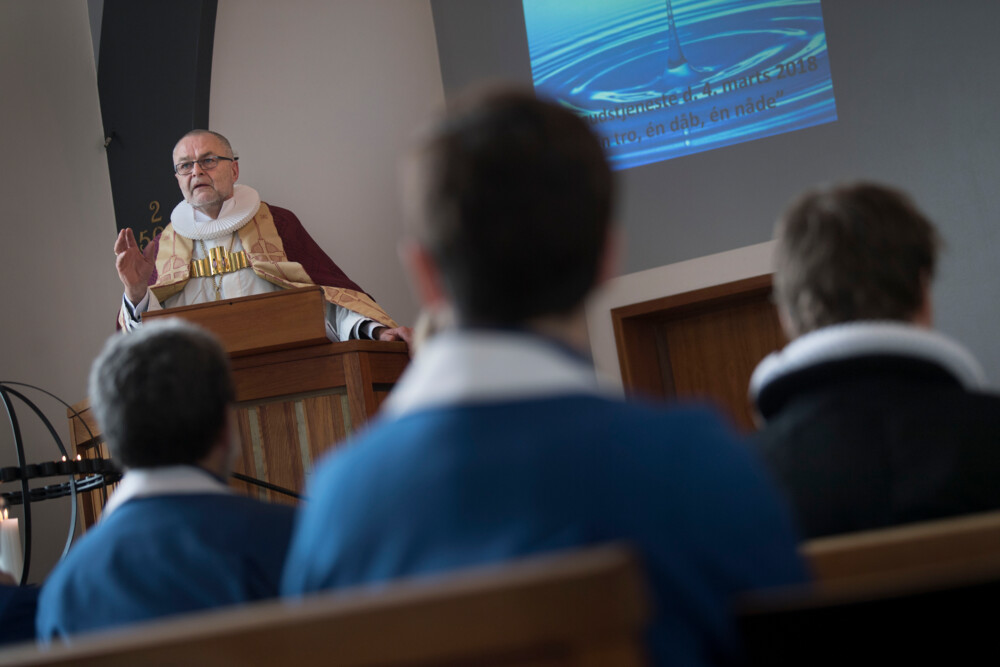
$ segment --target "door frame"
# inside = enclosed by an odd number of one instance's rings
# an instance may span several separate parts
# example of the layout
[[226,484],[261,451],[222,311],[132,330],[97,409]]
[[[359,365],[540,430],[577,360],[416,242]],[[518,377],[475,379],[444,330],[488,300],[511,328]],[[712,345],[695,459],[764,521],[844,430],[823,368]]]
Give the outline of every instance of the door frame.
[[624,387],[615,334],[612,310],[622,307],[772,273],[773,269],[774,241],[769,241],[619,276],[605,283],[587,303],[587,323],[590,337],[591,353],[597,369],[608,387]]
[[769,273],[612,309],[611,314],[625,393],[667,398],[674,395],[669,366],[669,353],[662,348],[662,339],[656,336],[656,326],[665,320],[682,317],[703,310],[713,309],[728,303],[740,302],[768,295],[772,289],[772,274]]

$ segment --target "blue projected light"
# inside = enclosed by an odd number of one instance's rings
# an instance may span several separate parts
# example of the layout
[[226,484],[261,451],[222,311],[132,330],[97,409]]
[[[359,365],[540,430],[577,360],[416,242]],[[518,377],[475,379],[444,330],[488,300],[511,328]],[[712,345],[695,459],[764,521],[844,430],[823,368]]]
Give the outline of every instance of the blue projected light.
[[534,86],[539,95],[553,99],[581,114],[601,138],[614,169],[625,169],[835,121],[837,116],[820,0],[523,0]]

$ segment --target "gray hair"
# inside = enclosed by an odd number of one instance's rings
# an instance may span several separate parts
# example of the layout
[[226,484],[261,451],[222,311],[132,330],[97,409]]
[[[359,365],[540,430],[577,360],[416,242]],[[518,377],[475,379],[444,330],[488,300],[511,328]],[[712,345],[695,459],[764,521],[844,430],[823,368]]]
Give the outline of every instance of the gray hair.
[[228,357],[219,343],[211,334],[192,324],[175,318],[144,325],[139,331],[110,338],[92,365],[89,380],[90,404],[114,458],[125,467],[153,467],[197,463],[209,453],[225,424],[227,408],[235,399]]
[[226,150],[228,157],[233,158],[235,155],[230,142],[224,135],[214,131],[206,129],[195,129],[188,132],[175,142],[175,151],[177,145],[185,138],[193,136],[198,136],[207,134],[215,137],[222,143]]

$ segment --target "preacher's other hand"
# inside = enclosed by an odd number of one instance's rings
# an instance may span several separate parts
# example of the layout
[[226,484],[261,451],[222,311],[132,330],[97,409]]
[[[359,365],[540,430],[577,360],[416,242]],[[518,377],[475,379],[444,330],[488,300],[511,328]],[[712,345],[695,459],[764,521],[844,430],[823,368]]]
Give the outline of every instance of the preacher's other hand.
[[373,332],[375,340],[384,341],[403,341],[410,345],[412,336],[412,329],[409,327],[398,327],[394,328],[382,327],[377,327]]
[[154,245],[151,241],[141,253],[131,228],[125,228],[119,233],[114,248],[116,256],[116,268],[120,279],[124,286],[126,296],[133,305],[139,302],[145,296],[148,284],[155,267],[154,259],[155,253]]

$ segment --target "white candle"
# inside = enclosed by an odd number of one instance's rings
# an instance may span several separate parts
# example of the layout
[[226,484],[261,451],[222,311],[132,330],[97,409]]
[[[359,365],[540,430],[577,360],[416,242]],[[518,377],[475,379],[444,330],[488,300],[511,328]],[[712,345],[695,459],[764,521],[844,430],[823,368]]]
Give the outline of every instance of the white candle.
[[0,569],[11,575],[16,581],[20,581],[23,566],[22,557],[22,549],[18,518],[9,518],[6,507],[0,514]]

